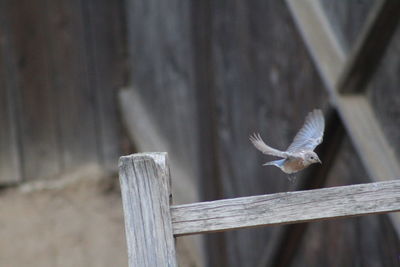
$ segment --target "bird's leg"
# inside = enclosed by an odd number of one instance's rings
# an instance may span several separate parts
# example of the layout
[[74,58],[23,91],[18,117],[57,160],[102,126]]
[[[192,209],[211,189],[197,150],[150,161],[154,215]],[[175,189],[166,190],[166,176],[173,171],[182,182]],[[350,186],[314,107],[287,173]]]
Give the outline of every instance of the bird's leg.
[[295,174],[289,174],[288,177],[289,182],[292,184],[294,184],[296,182],[296,178],[297,178]]

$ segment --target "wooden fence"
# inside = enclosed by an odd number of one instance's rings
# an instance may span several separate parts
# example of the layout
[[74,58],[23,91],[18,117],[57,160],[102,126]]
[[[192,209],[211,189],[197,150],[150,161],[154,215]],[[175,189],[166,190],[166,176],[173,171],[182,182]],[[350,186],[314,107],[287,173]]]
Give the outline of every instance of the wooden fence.
[[303,191],[297,191],[219,200],[181,205],[171,205],[172,198],[171,191],[171,182],[167,153],[142,153],[121,157],[119,166],[121,188],[125,218],[125,224],[129,262],[129,266],[177,266],[174,238],[183,235],[196,234],[253,227],[314,221],[345,217],[400,211],[400,180],[353,185]]

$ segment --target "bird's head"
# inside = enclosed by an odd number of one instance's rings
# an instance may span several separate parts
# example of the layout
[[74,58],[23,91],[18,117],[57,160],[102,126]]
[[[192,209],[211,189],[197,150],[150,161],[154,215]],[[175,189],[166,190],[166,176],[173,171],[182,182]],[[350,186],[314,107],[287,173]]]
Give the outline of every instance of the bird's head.
[[318,156],[315,152],[311,151],[305,154],[305,161],[309,164],[318,163],[322,164],[322,163]]

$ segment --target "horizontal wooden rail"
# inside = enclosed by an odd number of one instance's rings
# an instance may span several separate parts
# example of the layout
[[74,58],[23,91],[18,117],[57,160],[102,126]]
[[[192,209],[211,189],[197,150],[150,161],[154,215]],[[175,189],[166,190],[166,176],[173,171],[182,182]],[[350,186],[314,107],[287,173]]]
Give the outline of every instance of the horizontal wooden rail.
[[322,220],[332,218],[347,217],[388,212],[400,211],[400,179],[391,181],[343,186],[312,190],[280,193],[220,200],[181,205],[171,206],[172,229],[175,236],[214,232],[227,230],[260,226],[286,224]]

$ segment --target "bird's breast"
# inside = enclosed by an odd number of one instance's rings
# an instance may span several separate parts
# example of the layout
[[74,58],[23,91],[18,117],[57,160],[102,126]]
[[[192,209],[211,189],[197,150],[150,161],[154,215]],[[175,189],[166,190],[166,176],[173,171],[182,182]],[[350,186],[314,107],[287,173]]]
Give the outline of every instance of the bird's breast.
[[307,166],[302,159],[298,158],[289,158],[284,164],[283,168],[282,169],[285,173],[289,173],[288,174],[297,172],[303,169]]

